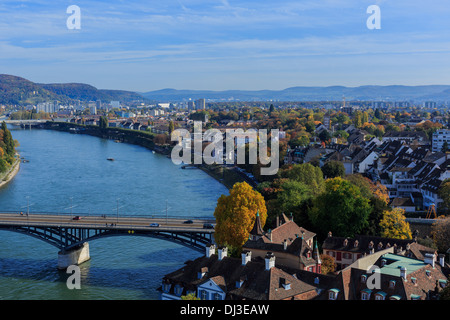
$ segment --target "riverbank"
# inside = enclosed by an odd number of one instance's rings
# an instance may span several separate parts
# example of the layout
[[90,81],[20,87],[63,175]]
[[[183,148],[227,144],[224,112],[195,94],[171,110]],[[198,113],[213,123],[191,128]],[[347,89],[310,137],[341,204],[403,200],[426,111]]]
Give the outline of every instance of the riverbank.
[[[63,122],[55,122],[49,121],[36,127],[49,130],[54,130],[67,132],[75,134],[86,134],[123,143],[128,143],[138,145],[146,148],[159,154],[164,155],[170,158],[171,148],[167,146],[160,146],[155,144],[153,140],[154,136],[153,134],[141,131],[119,128],[100,128],[99,126],[89,125],[85,125]],[[230,190],[236,182],[242,182],[247,180],[241,174],[235,171],[233,167],[229,167],[220,165],[208,165],[204,164],[194,166],[203,171]]]
[[2,187],[11,181],[16,175],[19,171],[20,167],[20,161],[21,163],[20,157],[18,157],[11,167],[2,177],[0,181],[0,188]]
[[233,167],[227,167],[219,165],[202,165],[197,167],[203,171],[216,180],[222,184],[228,189],[230,190],[234,185],[236,183],[245,181],[245,179],[236,172],[234,171]]

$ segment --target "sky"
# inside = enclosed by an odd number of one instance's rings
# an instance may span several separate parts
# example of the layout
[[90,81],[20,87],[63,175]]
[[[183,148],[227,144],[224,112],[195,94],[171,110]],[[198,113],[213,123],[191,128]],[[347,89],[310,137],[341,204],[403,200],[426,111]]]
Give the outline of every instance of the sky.
[[[145,92],[167,88],[199,90],[279,90],[296,86],[422,85],[435,84],[450,84],[450,5],[447,0],[275,0],[130,0],[86,1],[0,0],[0,73],[20,76],[37,83],[86,83],[101,89],[117,89]],[[380,29],[369,29],[366,22],[373,15],[366,10],[370,5],[377,5],[380,10]],[[71,29],[66,25],[73,12],[66,11],[71,4],[80,7],[80,29]]]

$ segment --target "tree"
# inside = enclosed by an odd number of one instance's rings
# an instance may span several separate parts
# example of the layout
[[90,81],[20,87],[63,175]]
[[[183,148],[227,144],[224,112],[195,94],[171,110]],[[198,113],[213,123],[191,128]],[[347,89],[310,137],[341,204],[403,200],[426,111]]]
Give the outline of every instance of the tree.
[[253,228],[257,213],[258,214],[263,228],[267,218],[267,211],[264,198],[260,193],[254,190],[250,185],[244,182],[234,184],[228,196],[222,195],[219,199],[214,214],[216,219],[215,236],[216,242],[220,245],[229,245],[234,247],[241,248],[248,238],[251,230]]
[[432,224],[432,231],[431,233],[439,251],[442,252],[446,252],[450,247],[450,217],[445,217],[447,218],[438,218],[436,222]]
[[450,286],[448,285],[440,292],[439,296],[439,300],[450,300]]
[[320,168],[316,167],[309,163],[303,164],[295,164],[290,168],[286,170],[281,171],[281,177],[300,182],[310,187],[312,194],[315,196],[323,192],[325,186],[324,182],[323,173]]
[[326,142],[330,140],[332,136],[330,132],[329,131],[325,129],[320,132],[318,136],[319,138],[322,142]]
[[293,180],[289,180],[282,185],[282,190],[278,193],[277,198],[277,207],[284,213],[288,214],[292,213],[295,221],[305,227],[310,224],[309,219],[307,215],[306,208],[310,199],[312,199],[313,195],[311,188],[307,185],[305,183]]
[[445,179],[441,184],[438,190],[438,194],[439,196],[443,201],[442,205],[447,211],[450,207],[450,179]]
[[410,228],[409,223],[406,222],[404,213],[404,209],[398,208],[393,209],[384,211],[382,220],[380,222],[381,232],[381,236],[384,237],[398,239],[411,239],[412,237]]
[[362,196],[360,190],[350,182],[338,177],[325,180],[325,192],[314,199],[314,206],[308,213],[311,221],[315,227],[325,235],[330,231],[341,236],[352,237],[366,227],[368,223],[368,219],[371,209],[369,204],[369,200]]
[[100,119],[99,123],[99,127],[102,129],[106,129],[108,126],[108,118],[104,116],[101,116]]
[[174,130],[174,122],[171,120],[169,123],[168,132],[169,130],[169,136]]
[[180,297],[182,301],[183,300],[201,300],[200,298],[196,297],[195,293],[190,293],[188,294]]
[[369,179],[360,174],[350,174],[345,177],[345,179],[351,182],[355,185],[360,188],[362,195],[369,199],[374,196],[378,198],[387,204],[389,203],[389,195],[386,186],[378,182],[374,183]]
[[325,274],[333,273],[336,269],[336,263],[334,258],[330,256],[325,254],[321,254],[320,257],[322,263],[321,264],[321,273],[327,275]]
[[449,146],[447,141],[445,140],[443,143],[442,149],[441,152],[446,153],[448,150]]
[[3,132],[3,136],[4,150],[8,156],[13,157],[15,153],[14,144],[14,142],[12,136],[10,132],[7,128],[6,124],[3,120],[1,129]]
[[323,175],[327,178],[344,177],[345,175],[345,168],[342,162],[340,161],[332,160],[325,163],[325,164],[322,168]]

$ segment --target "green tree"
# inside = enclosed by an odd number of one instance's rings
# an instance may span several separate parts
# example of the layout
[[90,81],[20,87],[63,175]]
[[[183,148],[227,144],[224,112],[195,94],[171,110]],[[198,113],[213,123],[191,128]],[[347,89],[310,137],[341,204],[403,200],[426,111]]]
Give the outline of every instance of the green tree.
[[281,191],[277,194],[277,205],[281,212],[288,214],[292,213],[295,221],[299,224],[305,227],[310,224],[309,219],[306,208],[310,199],[313,197],[313,193],[311,189],[307,185],[302,182],[292,180],[288,180],[287,182],[283,183]]
[[314,207],[308,212],[311,221],[316,228],[324,236],[330,231],[340,236],[352,237],[368,226],[368,219],[371,209],[369,204],[369,200],[362,196],[358,187],[339,177],[325,180],[325,192],[314,199]]
[[318,167],[316,167],[309,163],[303,164],[294,164],[291,168],[281,171],[281,177],[284,178],[303,183],[309,187],[311,191],[313,196],[316,196],[323,192],[325,188],[324,179],[322,170]]
[[12,136],[10,132],[7,128],[6,124],[3,120],[2,125],[2,127],[1,128],[3,132],[3,142],[5,147],[4,149],[7,155],[12,156],[10,157],[14,156],[15,152],[14,147],[14,142]]
[[442,207],[447,210],[449,210],[450,208],[450,179],[447,179],[443,181],[439,187],[438,192],[439,197],[443,200]]
[[322,130],[319,134],[318,136],[319,138],[322,142],[326,142],[330,140],[332,136],[330,132],[327,130]]
[[[450,300],[450,285],[448,285],[440,292],[439,296],[439,300]],[[448,280],[447,282],[449,282]]]
[[324,164],[322,168],[323,173],[324,177],[328,178],[343,177],[345,176],[345,169],[344,164],[340,161],[335,160],[331,160]]
[[449,145],[448,147],[448,142],[445,140],[443,143],[442,149],[441,151],[445,153],[446,152],[448,151]]
[[102,129],[106,129],[108,126],[108,118],[104,116],[101,116],[100,119],[99,123],[99,127]]
[[183,300],[201,300],[200,298],[196,297],[195,293],[190,293],[188,294],[180,297],[182,301]]
[[174,122],[171,120],[169,123],[168,132],[169,130],[169,136],[174,130]]

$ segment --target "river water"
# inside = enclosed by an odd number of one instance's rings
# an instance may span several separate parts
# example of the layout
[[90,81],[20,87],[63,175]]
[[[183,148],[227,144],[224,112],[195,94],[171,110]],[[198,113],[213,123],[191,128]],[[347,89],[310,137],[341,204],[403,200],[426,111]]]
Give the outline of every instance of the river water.
[[[20,145],[17,149],[22,157],[30,161],[21,164],[20,171],[10,183],[0,189],[0,211],[40,212],[97,214],[118,215],[158,215],[196,217],[212,217],[217,201],[221,194],[228,194],[228,189],[199,169],[182,170],[166,157],[152,152],[142,147],[115,142],[86,135],[44,130],[24,130],[17,127],[10,127],[13,137]],[[182,267],[185,261],[199,257],[201,253],[167,241],[143,237],[123,236],[98,239],[89,243],[91,260],[80,265],[81,273],[81,290],[69,290],[66,285],[68,274],[57,269],[57,248],[35,238],[8,231],[0,231],[0,299],[31,300],[86,299],[155,300],[160,297],[156,290],[160,285],[163,276]],[[116,161],[106,161],[113,157]]]

